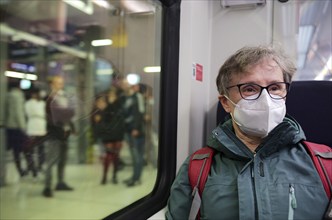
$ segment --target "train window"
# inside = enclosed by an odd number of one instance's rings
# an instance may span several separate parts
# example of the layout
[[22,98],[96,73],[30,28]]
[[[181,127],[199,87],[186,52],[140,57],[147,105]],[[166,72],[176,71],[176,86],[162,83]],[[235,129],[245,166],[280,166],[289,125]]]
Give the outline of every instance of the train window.
[[[175,173],[175,155],[177,121],[177,98],[179,15],[180,0],[151,1],[147,0],[30,0],[0,0],[0,89],[0,112],[1,212],[1,219],[99,219],[146,219],[165,205],[169,188]],[[23,119],[22,123],[16,123],[12,118]]]
[[298,19],[297,23],[299,28],[297,32],[297,58],[298,70],[293,80],[332,80],[331,68],[332,58],[331,50],[332,46],[331,44],[332,40],[331,32],[332,22],[331,14],[332,8],[332,1],[314,1],[307,0],[303,1],[295,1],[295,4],[298,9]]

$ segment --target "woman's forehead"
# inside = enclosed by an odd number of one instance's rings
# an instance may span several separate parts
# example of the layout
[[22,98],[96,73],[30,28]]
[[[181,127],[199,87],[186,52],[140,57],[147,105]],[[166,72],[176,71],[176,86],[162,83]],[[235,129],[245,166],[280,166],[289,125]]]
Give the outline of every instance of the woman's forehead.
[[283,73],[281,69],[277,63],[274,60],[270,59],[265,59],[255,64],[251,65],[248,66],[245,71],[232,74],[231,81],[231,83],[235,84],[242,83],[250,82],[261,83],[278,82],[283,81]]

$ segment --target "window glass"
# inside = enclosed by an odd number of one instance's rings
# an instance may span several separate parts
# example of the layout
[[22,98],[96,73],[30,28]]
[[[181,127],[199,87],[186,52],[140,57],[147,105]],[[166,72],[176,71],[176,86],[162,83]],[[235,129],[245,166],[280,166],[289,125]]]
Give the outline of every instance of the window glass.
[[[100,219],[134,202],[150,193],[154,186],[157,174],[157,166],[160,78],[161,28],[162,8],[160,2],[147,0],[47,0],[0,0],[0,42],[1,122],[7,129],[1,132],[1,153],[1,206],[0,219],[51,219],[55,216],[59,219]],[[19,101],[23,108],[6,104],[16,99],[15,87],[19,88],[24,99]],[[10,117],[22,117],[25,124],[21,126],[14,123],[8,127]],[[46,126],[41,122],[38,117],[46,119]],[[46,131],[38,130],[40,126],[45,127]]]
[[331,59],[332,55],[331,53],[332,49],[332,33],[331,29],[332,25],[331,21],[332,21],[332,1],[322,1],[300,0],[302,1],[295,1],[298,9],[298,24],[299,26],[297,42],[297,57],[298,71],[293,80],[332,80],[332,63]]

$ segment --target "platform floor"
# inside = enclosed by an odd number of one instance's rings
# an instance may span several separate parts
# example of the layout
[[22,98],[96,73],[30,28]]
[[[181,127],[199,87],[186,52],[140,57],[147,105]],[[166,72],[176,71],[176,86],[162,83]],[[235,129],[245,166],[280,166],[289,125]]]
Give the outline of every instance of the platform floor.
[[[156,169],[149,164],[144,167],[142,178],[142,184],[132,187],[128,187],[122,182],[131,176],[132,172],[132,166],[126,165],[118,174],[119,184],[111,184],[111,174],[108,182],[105,186],[100,184],[101,179],[102,167],[101,163],[96,159],[92,164],[81,164],[69,163],[66,168],[66,181],[70,186],[74,187],[74,191],[67,192],[61,191],[54,191],[54,197],[50,198],[46,198],[42,196],[43,185],[43,173],[36,178],[29,176],[21,178],[19,177],[12,161],[9,159],[7,163],[6,185],[0,188],[0,220],[58,220],[62,219],[75,220],[85,220],[101,219],[118,210],[126,206],[151,192],[155,183],[156,177]],[[55,168],[53,174],[55,174]]]

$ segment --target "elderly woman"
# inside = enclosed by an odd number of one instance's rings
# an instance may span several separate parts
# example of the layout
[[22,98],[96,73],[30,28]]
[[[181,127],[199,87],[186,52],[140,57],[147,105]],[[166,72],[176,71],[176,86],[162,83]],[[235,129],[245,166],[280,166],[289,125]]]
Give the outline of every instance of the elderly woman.
[[[213,131],[207,145],[215,150],[210,172],[201,197],[200,214],[201,219],[270,219],[322,219],[328,204],[328,199],[322,183],[309,155],[301,142],[305,137],[300,125],[292,118],[286,114],[285,100],[287,95],[292,77],[296,70],[294,64],[282,53],[270,47],[261,46],[257,47],[246,47],[239,50],[227,60],[220,69],[216,81],[219,94],[219,100],[226,112],[230,113],[229,117]],[[192,188],[189,182],[188,173],[189,157],[182,166],[172,186],[166,214],[166,219],[176,219],[181,220],[188,219],[192,203]]]

